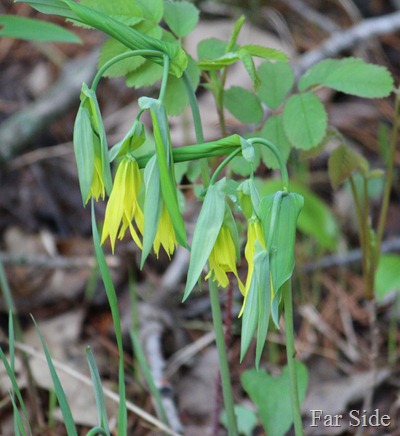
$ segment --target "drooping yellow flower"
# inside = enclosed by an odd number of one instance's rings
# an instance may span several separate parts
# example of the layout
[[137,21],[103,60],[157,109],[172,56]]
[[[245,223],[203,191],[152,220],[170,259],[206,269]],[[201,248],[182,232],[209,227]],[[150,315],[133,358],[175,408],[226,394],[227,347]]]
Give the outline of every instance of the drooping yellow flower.
[[217,281],[220,287],[228,287],[229,281],[227,274],[228,272],[232,272],[237,278],[241,291],[244,292],[242,283],[238,275],[236,264],[236,251],[234,242],[228,226],[222,225],[213,248],[209,257],[209,264],[210,270],[206,277],[206,279],[212,276],[214,281]]
[[160,219],[156,235],[154,241],[153,245],[154,251],[158,259],[159,254],[160,246],[164,246],[163,247],[169,258],[170,258],[178,244],[177,242],[175,233],[170,216],[165,205],[163,205],[162,213]]
[[247,240],[245,248],[245,257],[248,264],[248,272],[246,280],[245,289],[245,296],[249,289],[252,277],[254,270],[254,266],[255,244],[257,240],[261,246],[265,249],[265,244],[263,231],[262,227],[261,222],[258,218],[252,218],[248,220]]
[[136,160],[129,156],[127,156],[121,160],[116,173],[113,188],[107,204],[101,242],[102,244],[109,235],[113,252],[116,238],[122,239],[128,226],[132,237],[136,244],[142,249],[142,245],[139,236],[132,223],[134,221],[141,234],[143,232],[144,220],[143,213],[138,202],[138,197],[142,182],[142,177]]
[[254,266],[255,246],[257,241],[265,249],[265,243],[263,231],[262,227],[261,222],[257,217],[253,217],[248,220],[247,239],[245,250],[245,256],[248,266],[248,271],[244,288],[240,288],[244,296],[244,298],[241,310],[238,317],[241,317],[243,313],[246,302],[246,300],[251,283],[254,271]]

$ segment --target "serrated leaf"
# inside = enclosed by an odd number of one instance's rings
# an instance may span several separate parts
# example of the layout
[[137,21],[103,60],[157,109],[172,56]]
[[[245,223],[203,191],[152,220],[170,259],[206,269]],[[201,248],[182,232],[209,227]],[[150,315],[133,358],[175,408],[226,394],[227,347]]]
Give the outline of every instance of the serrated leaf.
[[[164,101],[168,114],[173,116],[178,115],[182,112],[188,103],[188,98],[183,81],[179,78],[169,74],[167,85]],[[189,77],[191,83],[194,90],[196,90],[200,80],[200,71],[194,60],[188,55],[188,63],[186,71]]]
[[391,292],[400,290],[400,277],[399,273],[400,267],[400,256],[396,254],[382,254],[380,257],[379,264],[376,272],[375,283],[375,293],[378,301],[383,301],[386,295]]
[[257,91],[259,87],[260,81],[254,62],[252,55],[246,51],[241,51],[243,52],[239,52],[239,56],[250,78],[251,78],[254,90]]
[[318,97],[311,93],[297,94],[290,97],[284,106],[283,117],[284,127],[286,135],[294,147],[307,150],[317,146],[323,139],[325,135],[327,127],[327,114],[321,102]]
[[210,186],[207,191],[196,225],[193,236],[187,279],[183,301],[187,299],[200,276],[214,246],[223,222],[225,211],[225,194],[223,190],[226,179],[222,179],[214,185]]
[[365,63],[362,59],[356,58],[345,58],[340,60],[332,59],[324,60],[310,69],[301,79],[299,83],[299,89],[303,91],[317,85],[323,85],[348,94],[368,98],[379,98],[388,96],[393,91],[393,78],[387,69],[382,66]]
[[199,11],[194,4],[190,3],[186,1],[176,1],[164,0],[164,19],[167,24],[172,31],[179,37],[183,37],[187,35],[196,27],[199,17]]
[[216,38],[209,38],[204,40],[203,40],[198,44],[197,49],[197,55],[199,59],[216,59],[222,57],[226,53],[226,49],[229,43]]
[[367,173],[369,165],[366,159],[358,153],[353,150],[345,144],[342,144],[335,149],[329,157],[328,166],[328,171],[331,182],[333,188],[336,189],[352,175],[357,170],[361,170]]
[[[142,10],[144,18],[155,23],[159,23],[163,17],[164,9],[163,0],[135,0],[136,5]],[[122,0],[125,2],[127,0]]]
[[133,87],[138,88],[150,86],[154,84],[162,78],[163,72],[163,68],[162,66],[149,61],[147,61],[141,65],[133,71],[129,72],[125,78],[125,82],[128,87]]
[[257,96],[253,93],[239,86],[233,86],[225,91],[224,104],[227,109],[240,121],[246,124],[254,123],[256,124],[261,121],[263,114],[261,104]]
[[[291,149],[291,145],[288,140],[285,133],[283,123],[283,119],[282,115],[277,115],[269,118],[257,135],[270,141],[277,147],[285,161],[288,159]],[[268,168],[275,169],[279,169],[279,164],[274,154],[266,147],[260,146],[261,157],[264,163]]]
[[0,37],[9,37],[33,41],[50,42],[81,43],[80,38],[73,33],[55,24],[41,20],[17,16],[7,15],[0,15]]
[[282,103],[293,86],[294,80],[294,75],[293,70],[290,64],[286,62],[263,62],[258,69],[258,75],[260,79],[260,86],[258,91],[258,95],[265,104],[272,109],[277,109]]
[[[264,370],[259,370],[253,369],[245,371],[241,376],[241,382],[243,387],[258,408],[260,418],[265,430],[269,436],[284,436],[293,424],[293,413],[290,399],[291,395],[291,386],[288,366],[285,366],[279,377],[273,377]],[[297,380],[299,391],[299,397],[300,405],[304,400],[308,382],[308,371],[304,364],[298,361],[295,361]]]

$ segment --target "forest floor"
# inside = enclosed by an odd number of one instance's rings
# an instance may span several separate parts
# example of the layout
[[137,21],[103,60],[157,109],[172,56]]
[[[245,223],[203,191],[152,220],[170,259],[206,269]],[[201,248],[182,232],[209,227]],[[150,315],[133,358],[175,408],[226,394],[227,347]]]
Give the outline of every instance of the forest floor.
[[[82,207],[72,142],[74,120],[79,103],[81,81],[89,82],[95,71],[98,50],[105,38],[98,32],[74,28],[85,44],[42,44],[0,37],[0,242],[0,255],[22,326],[37,394],[37,404],[28,400],[30,412],[42,429],[47,426],[51,384],[47,366],[43,363],[40,342],[30,315],[37,321],[55,360],[61,364],[60,377],[70,401],[72,412],[82,434],[97,422],[92,390],[76,374],[89,378],[85,347],[91,345],[105,386],[116,391],[118,355],[108,303],[95,261],[91,234],[90,207]],[[333,214],[339,229],[337,248],[331,252],[306,235],[299,234],[294,282],[296,357],[306,365],[309,379],[306,397],[302,407],[306,435],[400,435],[399,299],[395,291],[376,305],[376,321],[371,321],[370,305],[364,296],[354,208],[348,190],[332,191],[327,172],[328,150],[302,164],[290,157],[303,181]],[[140,271],[140,251],[127,237],[118,245],[113,256],[109,246],[104,247],[119,299],[125,347],[127,399],[153,416],[157,416],[150,395],[138,369],[128,333],[132,322],[131,295],[137,296],[141,340],[154,366],[163,367],[163,387],[185,435],[227,434],[219,422],[220,401],[218,367],[209,300],[206,292],[195,292],[183,305],[181,301],[188,264],[188,252],[179,248],[171,260],[161,252],[159,260],[153,254]],[[280,48],[289,53],[293,66],[305,69],[310,53],[324,59],[323,43],[371,18],[393,14],[400,6],[398,1],[304,1],[273,0],[245,6],[209,1],[198,2],[202,17],[198,29],[184,40],[188,51],[194,54],[198,40],[208,37],[228,38],[235,19],[242,13],[249,16],[240,38],[244,42]],[[340,130],[354,148],[363,154],[374,168],[383,168],[379,140],[380,126],[392,126],[394,98],[367,101],[330,91],[321,94],[329,113],[329,124]],[[127,130],[140,93],[125,86],[122,79],[107,79],[100,82],[99,99],[110,144],[118,141]],[[254,345],[240,364],[240,321],[236,318],[241,305],[239,292],[234,285],[220,296],[231,333],[228,349],[235,402],[256,412],[240,382],[242,374],[254,367]],[[398,85],[400,74],[400,30],[360,41],[355,39],[332,56],[358,56],[387,67]],[[395,177],[383,246],[391,252],[400,251],[400,153],[396,154]],[[283,329],[270,332],[260,368],[277,377],[286,363]],[[7,378],[0,367],[0,436],[12,436],[12,405],[9,399]],[[217,114],[203,88],[199,97],[207,141],[220,136]],[[174,147],[193,142],[185,114],[171,119],[171,131]],[[390,415],[390,426],[351,426],[352,416],[362,415],[367,404],[369,414]],[[0,4],[0,13],[50,19],[60,25],[64,20],[44,17],[27,6],[4,0]],[[135,413],[128,414],[131,435],[162,434]],[[325,416],[343,415],[339,426],[325,425],[321,419],[312,427],[312,410],[322,410]],[[0,344],[6,346],[8,309],[0,296]],[[194,198],[187,198],[186,220],[193,224],[200,209]],[[244,70],[232,68],[227,84],[247,82]],[[372,224],[381,200],[381,186],[377,182],[372,200]],[[243,126],[227,113],[229,133],[242,133]],[[56,423],[40,434],[64,434],[63,426]],[[29,399],[28,381],[21,366],[21,387]],[[248,434],[265,435],[259,421]],[[99,220],[104,216],[104,204],[98,201],[96,208]],[[116,403],[109,397],[110,416],[116,416]],[[263,167],[257,175],[265,178],[275,174]],[[154,351],[154,339],[161,349]]]

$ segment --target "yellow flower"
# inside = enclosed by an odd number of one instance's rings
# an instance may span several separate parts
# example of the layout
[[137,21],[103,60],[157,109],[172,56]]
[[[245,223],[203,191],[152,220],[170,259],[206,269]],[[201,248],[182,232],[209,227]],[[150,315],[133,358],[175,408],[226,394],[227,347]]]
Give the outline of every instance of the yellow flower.
[[254,264],[255,248],[256,240],[265,249],[265,243],[263,231],[261,221],[257,218],[252,217],[252,218],[248,220],[247,241],[245,248],[245,257],[248,264],[248,271],[246,280],[245,287],[241,289],[244,296],[244,300],[239,316],[240,317],[243,313],[246,302],[247,295],[250,288],[251,283],[254,271]]
[[142,245],[139,236],[134,227],[131,221],[135,220],[137,228],[143,233],[144,220],[143,213],[138,202],[138,197],[142,181],[142,177],[136,160],[128,156],[120,162],[117,170],[112,191],[107,206],[105,216],[101,243],[103,243],[109,235],[113,252],[114,250],[116,237],[122,239],[128,226],[132,237],[136,244],[142,249]]
[[169,214],[165,205],[164,204],[158,227],[156,235],[154,240],[153,247],[158,259],[160,246],[162,245],[168,256],[170,258],[178,244],[176,238],[174,229]]
[[239,278],[236,266],[236,251],[234,242],[228,226],[222,225],[213,248],[209,257],[209,264],[210,270],[206,277],[207,280],[213,273],[213,280],[218,282],[219,287],[227,287],[229,283],[229,280],[226,273],[231,272],[236,276],[241,290],[243,293],[243,284]]
[[245,291],[245,296],[249,289],[252,277],[254,270],[254,266],[255,244],[257,240],[263,248],[265,248],[265,244],[263,231],[262,227],[261,222],[258,218],[252,218],[248,220],[247,241],[245,248],[245,257],[248,264],[248,272],[246,280]]

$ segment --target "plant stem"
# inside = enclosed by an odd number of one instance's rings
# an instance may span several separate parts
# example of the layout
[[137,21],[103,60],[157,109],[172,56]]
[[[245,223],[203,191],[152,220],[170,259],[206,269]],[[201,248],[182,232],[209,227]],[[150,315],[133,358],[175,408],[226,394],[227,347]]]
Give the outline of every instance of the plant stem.
[[395,108],[392,132],[391,141],[391,148],[389,158],[387,164],[387,171],[385,181],[384,191],[381,209],[380,212],[377,230],[377,237],[376,248],[378,258],[377,263],[379,262],[380,250],[384,232],[389,205],[391,189],[393,181],[394,173],[395,156],[398,144],[398,136],[400,112],[400,89],[397,89],[395,93]]
[[234,406],[233,395],[229,371],[229,367],[225,343],[220,305],[218,295],[218,288],[215,282],[210,278],[208,281],[214,328],[215,332],[221,378],[222,390],[227,418],[228,436],[238,436],[235,412],[234,411]]
[[292,408],[295,432],[296,436],[304,436],[301,414],[297,378],[294,355],[295,355],[294,337],[293,318],[292,289],[291,281],[289,278],[283,285],[282,294],[283,292],[284,311],[286,338],[286,343],[287,361],[289,369],[291,389]]

